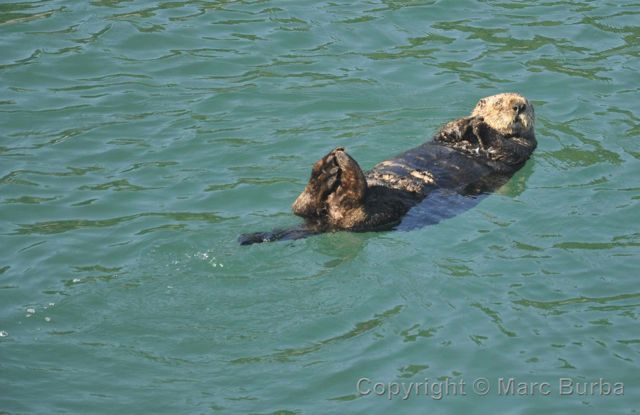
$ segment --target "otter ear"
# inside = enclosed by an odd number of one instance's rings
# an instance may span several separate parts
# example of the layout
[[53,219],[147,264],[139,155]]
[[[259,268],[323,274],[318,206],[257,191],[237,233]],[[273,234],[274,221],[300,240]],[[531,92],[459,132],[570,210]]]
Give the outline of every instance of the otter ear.
[[485,107],[486,105],[486,99],[483,98],[478,101],[476,108],[480,109]]

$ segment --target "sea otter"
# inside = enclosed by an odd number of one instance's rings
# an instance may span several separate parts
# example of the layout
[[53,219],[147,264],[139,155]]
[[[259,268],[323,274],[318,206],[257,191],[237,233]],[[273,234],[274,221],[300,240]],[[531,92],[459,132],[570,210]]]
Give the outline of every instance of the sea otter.
[[[380,163],[364,173],[357,162],[340,147],[333,150],[314,164],[308,184],[292,205],[293,212],[305,219],[304,225],[291,229],[245,234],[239,238],[241,245],[285,239],[296,239],[323,232],[343,230],[354,231],[374,231],[395,229],[411,209],[426,202],[429,207],[426,212],[422,209],[421,216],[448,217],[438,210],[448,209],[440,202],[452,200],[451,195],[472,200],[477,196],[496,190],[523,166],[537,146],[534,130],[534,108],[525,97],[516,93],[503,93],[480,99],[470,115],[447,123],[434,135],[432,140],[389,160]],[[437,219],[424,222],[436,223]]]

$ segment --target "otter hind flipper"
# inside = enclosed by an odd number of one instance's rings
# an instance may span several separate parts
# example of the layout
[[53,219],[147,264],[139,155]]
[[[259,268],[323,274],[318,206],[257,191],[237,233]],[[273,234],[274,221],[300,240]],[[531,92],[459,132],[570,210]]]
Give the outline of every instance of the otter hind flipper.
[[338,166],[337,178],[338,184],[333,194],[329,198],[333,197],[330,202],[338,205],[343,208],[355,208],[360,206],[364,202],[367,186],[366,178],[358,163],[341,148],[335,150],[335,159]]
[[325,201],[328,195],[334,190],[337,183],[337,175],[339,168],[335,156],[336,149],[331,152],[319,160],[313,165],[311,175],[308,184],[292,205],[293,212],[297,215],[306,218],[315,218],[321,216],[326,210],[325,205]]
[[364,203],[367,187],[366,179],[362,170],[355,160],[340,147],[335,149],[314,164],[309,181],[303,192],[298,197],[292,207],[294,214],[309,219],[320,220],[341,228],[349,228],[355,226],[363,214]]

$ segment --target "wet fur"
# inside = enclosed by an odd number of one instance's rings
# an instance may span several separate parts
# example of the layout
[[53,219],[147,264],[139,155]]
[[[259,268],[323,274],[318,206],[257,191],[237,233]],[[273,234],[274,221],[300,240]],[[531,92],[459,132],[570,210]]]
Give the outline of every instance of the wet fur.
[[304,224],[292,229],[241,235],[240,242],[246,244],[283,239],[296,239],[318,233],[338,230],[365,231],[392,229],[400,223],[405,214],[435,191],[449,191],[462,196],[479,195],[494,191],[508,180],[527,160],[537,146],[534,131],[535,116],[533,106],[521,94],[505,93],[481,99],[470,115],[447,123],[436,133],[431,141],[389,160],[381,162],[365,173],[354,159],[341,148],[336,148],[314,164],[308,184],[292,206],[293,213],[306,219]]

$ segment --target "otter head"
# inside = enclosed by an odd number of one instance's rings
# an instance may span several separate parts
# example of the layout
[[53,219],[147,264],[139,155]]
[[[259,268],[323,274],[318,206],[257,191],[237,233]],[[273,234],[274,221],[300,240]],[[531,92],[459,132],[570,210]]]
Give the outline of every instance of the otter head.
[[534,139],[534,124],[535,116],[534,109],[530,102],[523,96],[516,93],[503,93],[483,98],[478,102],[471,115],[483,117],[486,124],[500,133],[508,137],[521,137],[530,139]]

